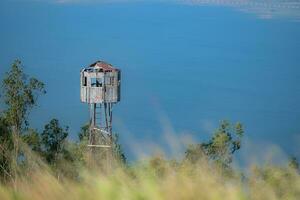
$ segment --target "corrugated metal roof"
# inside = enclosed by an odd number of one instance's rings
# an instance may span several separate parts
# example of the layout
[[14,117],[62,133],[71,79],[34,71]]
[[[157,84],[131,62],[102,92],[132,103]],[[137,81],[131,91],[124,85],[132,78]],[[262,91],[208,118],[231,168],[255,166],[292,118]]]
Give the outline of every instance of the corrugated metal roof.
[[110,64],[103,61],[98,61],[94,63],[89,66],[89,67],[103,69],[103,71],[118,71],[118,69],[114,67]]

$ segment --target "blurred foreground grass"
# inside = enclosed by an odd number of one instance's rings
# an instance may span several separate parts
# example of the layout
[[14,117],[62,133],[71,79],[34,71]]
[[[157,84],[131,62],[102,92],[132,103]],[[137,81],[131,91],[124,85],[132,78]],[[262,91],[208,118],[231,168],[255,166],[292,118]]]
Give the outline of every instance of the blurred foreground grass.
[[248,170],[246,175],[238,173],[225,174],[204,161],[197,163],[168,161],[160,157],[155,157],[146,161],[142,161],[127,167],[120,167],[107,174],[101,173],[95,170],[82,169],[77,180],[71,180],[66,178],[58,179],[53,175],[49,169],[38,169],[19,177],[13,182],[0,186],[0,199],[20,199],[29,200],[46,199],[44,200],[57,199],[73,200],[80,199],[126,199],[130,200],[139,199],[149,199],[153,200],[166,199],[176,200],[183,199],[209,199],[220,200],[227,199],[231,200],[240,199],[260,199],[264,200],[271,199],[300,199],[300,177],[298,171],[285,167],[266,166],[264,167],[253,167]]

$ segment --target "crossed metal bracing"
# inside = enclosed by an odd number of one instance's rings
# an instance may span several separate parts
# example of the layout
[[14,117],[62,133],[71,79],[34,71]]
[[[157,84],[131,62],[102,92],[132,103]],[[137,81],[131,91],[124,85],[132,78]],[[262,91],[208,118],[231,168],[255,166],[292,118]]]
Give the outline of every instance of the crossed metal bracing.
[[96,127],[92,127],[90,131],[89,142],[88,147],[103,148],[109,148],[111,147],[110,140],[110,134],[106,131],[102,129]]
[[106,165],[108,169],[110,168],[112,156],[112,103],[104,103],[100,104],[90,104],[90,120],[89,137],[89,141],[88,145],[93,161],[101,165]]

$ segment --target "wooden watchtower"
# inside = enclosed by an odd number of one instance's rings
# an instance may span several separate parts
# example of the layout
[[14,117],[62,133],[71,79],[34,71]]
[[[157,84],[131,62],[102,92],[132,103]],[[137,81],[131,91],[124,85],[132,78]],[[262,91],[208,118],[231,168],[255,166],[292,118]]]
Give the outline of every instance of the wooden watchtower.
[[89,146],[90,151],[94,158],[95,159],[110,162],[112,154],[112,147],[113,143],[112,139],[112,123],[113,105],[119,102],[120,100],[121,73],[120,70],[107,63],[103,61],[98,61],[82,69],[80,75],[80,84],[81,82],[80,93],[81,101],[88,104],[89,106],[90,119],[88,148]]

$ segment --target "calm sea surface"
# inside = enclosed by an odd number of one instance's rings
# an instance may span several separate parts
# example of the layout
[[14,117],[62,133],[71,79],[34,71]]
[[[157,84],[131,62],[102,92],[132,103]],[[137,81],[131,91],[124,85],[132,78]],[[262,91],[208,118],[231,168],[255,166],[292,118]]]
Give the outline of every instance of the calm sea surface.
[[174,5],[170,4],[139,4],[77,5],[44,4],[35,2],[27,3],[0,2],[0,77],[3,78],[4,73],[15,58],[22,59],[26,73],[45,81],[48,93],[39,99],[39,106],[33,110],[30,116],[31,125],[40,130],[52,118],[58,118],[61,123],[70,127],[71,138],[76,139],[80,126],[88,121],[88,108],[79,100],[79,72],[82,67],[98,60],[104,60],[122,69],[122,98],[120,103],[114,107],[114,130],[120,134],[121,141],[131,158],[138,149],[133,143],[163,145],[166,133],[172,133],[179,138],[190,134],[197,142],[207,139],[222,119],[229,119],[234,122],[239,121],[243,123],[246,129],[244,155],[251,148],[258,152],[264,152],[267,146],[276,144],[287,154],[300,155],[300,22],[286,19],[261,19],[254,14],[247,14],[230,8],[218,7]]

